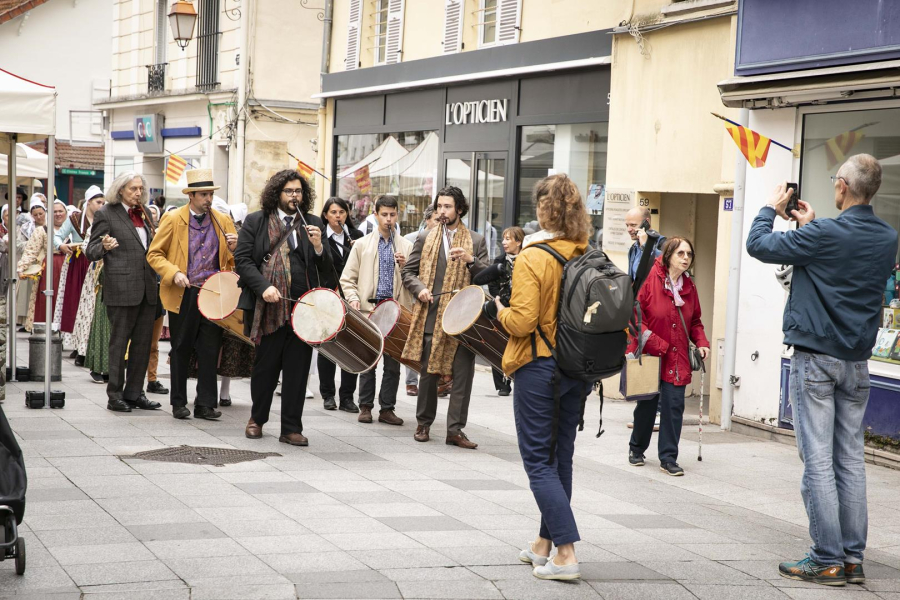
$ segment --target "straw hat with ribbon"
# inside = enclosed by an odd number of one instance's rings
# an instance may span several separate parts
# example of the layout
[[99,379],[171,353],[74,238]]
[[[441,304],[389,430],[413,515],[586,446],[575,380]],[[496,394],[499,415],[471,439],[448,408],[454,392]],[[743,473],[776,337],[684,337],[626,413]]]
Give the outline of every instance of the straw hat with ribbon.
[[213,174],[211,169],[193,169],[185,172],[188,187],[183,189],[183,193],[187,194],[192,192],[209,191],[214,191],[220,189],[220,186],[215,186],[213,180]]

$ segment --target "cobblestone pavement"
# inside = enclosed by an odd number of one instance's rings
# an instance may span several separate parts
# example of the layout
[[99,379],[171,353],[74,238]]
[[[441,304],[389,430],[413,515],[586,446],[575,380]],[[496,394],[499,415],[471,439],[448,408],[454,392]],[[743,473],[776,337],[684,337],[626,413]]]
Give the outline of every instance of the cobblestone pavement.
[[[311,446],[297,449],[277,442],[277,415],[265,429],[262,441],[242,436],[250,405],[248,380],[232,383],[233,404],[218,422],[172,419],[165,396],[163,411],[107,412],[104,388],[64,359],[63,382],[52,387],[67,391],[65,410],[27,410],[23,391],[42,388],[39,383],[9,384],[4,408],[26,454],[29,482],[26,516],[21,532],[27,543],[28,567],[25,576],[17,578],[9,561],[0,564],[0,598],[132,600],[332,598],[577,599],[797,599],[835,598],[900,600],[900,472],[867,465],[870,524],[866,585],[837,590],[780,579],[777,562],[803,557],[809,543],[799,489],[801,466],[794,447],[706,429],[702,462],[697,462],[696,431],[687,426],[681,445],[682,479],[661,474],[652,449],[644,468],[627,466],[629,404],[607,401],[604,436],[596,438],[597,397],[588,404],[586,429],[578,435],[573,504],[583,541],[576,546],[584,580],[571,584],[536,580],[516,556],[538,529],[538,513],[518,457],[510,398],[496,397],[489,372],[477,372],[467,432],[481,446],[472,452],[443,444],[443,421],[436,422],[431,443],[414,442],[414,399],[401,395],[397,413],[407,421],[402,427],[357,424],[355,414],[323,411],[320,397],[307,401],[303,424]],[[220,467],[145,461],[128,457],[135,452],[182,444],[275,452],[282,456]],[[22,338],[20,360],[27,358],[27,343]]]

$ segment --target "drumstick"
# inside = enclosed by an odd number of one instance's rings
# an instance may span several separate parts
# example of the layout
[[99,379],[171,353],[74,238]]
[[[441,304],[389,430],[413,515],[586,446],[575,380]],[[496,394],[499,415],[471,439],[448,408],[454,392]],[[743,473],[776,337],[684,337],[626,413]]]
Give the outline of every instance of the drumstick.
[[290,298],[291,297],[281,296],[279,293],[279,297],[283,300],[286,300],[290,302],[303,304],[306,305],[310,306],[315,307],[315,304],[296,299]]
[[458,292],[461,290],[457,289],[456,290],[452,290],[436,294],[432,294],[433,297],[442,296],[442,295],[459,293]]

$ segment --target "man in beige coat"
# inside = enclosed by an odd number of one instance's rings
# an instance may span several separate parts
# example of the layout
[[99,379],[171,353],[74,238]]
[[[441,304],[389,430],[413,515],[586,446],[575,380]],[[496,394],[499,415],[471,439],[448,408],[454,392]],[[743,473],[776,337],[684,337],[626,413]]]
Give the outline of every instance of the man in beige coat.
[[[384,195],[378,198],[375,205],[375,214],[379,228],[356,241],[351,250],[340,279],[340,283],[347,300],[352,307],[369,315],[379,302],[388,299],[395,299],[408,309],[412,303],[412,296],[401,282],[401,270],[413,248],[412,244],[404,238],[393,234],[398,218],[398,202],[395,196]],[[404,421],[394,414],[400,377],[400,363],[384,353],[382,383],[379,395],[380,412],[378,422],[401,426]],[[377,366],[359,376],[359,422],[371,423],[375,396]]]

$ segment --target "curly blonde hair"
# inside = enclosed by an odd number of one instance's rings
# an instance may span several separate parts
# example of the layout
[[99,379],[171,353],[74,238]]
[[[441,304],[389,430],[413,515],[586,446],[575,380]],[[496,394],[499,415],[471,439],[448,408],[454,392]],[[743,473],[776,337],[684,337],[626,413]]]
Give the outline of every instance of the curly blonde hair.
[[540,180],[535,184],[533,195],[533,201],[541,228],[553,232],[559,233],[563,238],[581,243],[587,241],[592,230],[592,225],[581,195],[575,183],[565,174],[556,174]]

